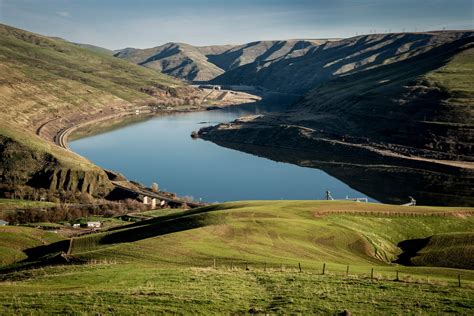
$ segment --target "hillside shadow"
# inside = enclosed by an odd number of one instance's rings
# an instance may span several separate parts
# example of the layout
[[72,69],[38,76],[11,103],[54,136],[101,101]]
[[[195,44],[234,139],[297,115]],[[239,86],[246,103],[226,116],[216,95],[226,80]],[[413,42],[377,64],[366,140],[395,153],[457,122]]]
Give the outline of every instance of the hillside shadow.
[[405,240],[396,245],[403,251],[394,262],[402,265],[409,266],[415,266],[411,261],[412,258],[417,256],[418,252],[425,248],[430,241],[431,237],[426,238],[416,239]]
[[64,240],[58,242],[52,243],[48,245],[45,245],[31,248],[23,250],[23,252],[29,257],[23,261],[33,261],[50,254],[56,253],[60,253],[62,252],[67,253],[69,246],[69,240]]
[[141,225],[119,230],[106,234],[99,242],[100,245],[114,244],[139,241],[144,239],[156,237],[174,233],[181,232],[213,224],[217,222],[216,219],[210,217],[206,214],[202,213],[177,218],[159,221],[153,221],[149,222],[145,225]]

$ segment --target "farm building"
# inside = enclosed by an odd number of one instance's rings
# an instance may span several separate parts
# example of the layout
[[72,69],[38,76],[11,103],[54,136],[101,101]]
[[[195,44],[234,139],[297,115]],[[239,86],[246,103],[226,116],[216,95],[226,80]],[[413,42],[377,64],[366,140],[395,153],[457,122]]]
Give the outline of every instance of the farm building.
[[6,226],[10,223],[9,222],[2,220],[0,220],[0,226]]
[[90,228],[100,228],[101,226],[101,222],[97,221],[90,221],[92,222],[87,222],[87,227]]

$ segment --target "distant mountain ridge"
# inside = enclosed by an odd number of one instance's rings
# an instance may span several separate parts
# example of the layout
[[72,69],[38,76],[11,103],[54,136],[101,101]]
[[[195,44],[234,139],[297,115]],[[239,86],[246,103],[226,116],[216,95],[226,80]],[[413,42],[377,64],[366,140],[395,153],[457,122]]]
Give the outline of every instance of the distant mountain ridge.
[[331,79],[405,60],[426,52],[434,48],[464,37],[472,36],[473,32],[469,31],[448,31],[444,32],[404,33],[364,35],[335,41],[327,41],[311,47],[303,54],[296,56],[284,56],[264,62],[254,62],[234,68],[215,78],[211,82],[217,84],[224,84],[258,86],[275,91],[297,93],[302,94]]
[[151,68],[172,76],[185,80],[199,82],[208,81],[223,74],[227,71],[255,62],[259,63],[266,62],[280,58],[301,56],[305,54],[310,48],[325,42],[327,40],[285,40],[283,41],[261,41],[240,45],[193,46],[185,43],[169,43],[152,48],[145,49],[127,48],[117,51],[114,56],[121,58],[146,67]]

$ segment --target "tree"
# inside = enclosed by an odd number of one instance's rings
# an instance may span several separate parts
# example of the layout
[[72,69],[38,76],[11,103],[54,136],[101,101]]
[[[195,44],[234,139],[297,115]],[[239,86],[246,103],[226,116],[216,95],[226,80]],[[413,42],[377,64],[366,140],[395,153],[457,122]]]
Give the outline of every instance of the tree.
[[152,192],[153,192],[157,193],[159,189],[158,184],[155,182],[154,182],[151,187]]

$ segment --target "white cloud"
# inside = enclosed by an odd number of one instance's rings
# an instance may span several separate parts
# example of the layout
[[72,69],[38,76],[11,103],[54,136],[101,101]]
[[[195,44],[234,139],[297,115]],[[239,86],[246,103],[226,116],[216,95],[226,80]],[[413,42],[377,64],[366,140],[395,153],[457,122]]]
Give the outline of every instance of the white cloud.
[[69,12],[65,11],[56,11],[55,13],[60,16],[66,18],[70,17],[71,16]]

